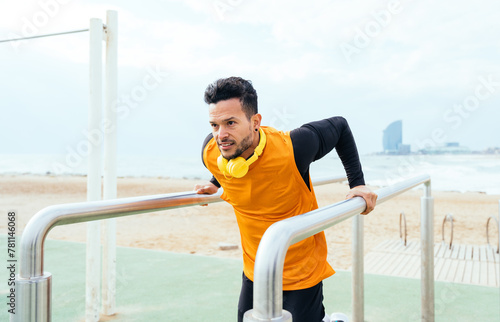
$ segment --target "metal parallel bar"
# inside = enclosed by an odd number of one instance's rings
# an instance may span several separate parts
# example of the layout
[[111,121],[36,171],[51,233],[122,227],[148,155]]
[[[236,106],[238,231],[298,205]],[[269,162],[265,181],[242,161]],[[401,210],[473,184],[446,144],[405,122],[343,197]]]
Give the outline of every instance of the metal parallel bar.
[[82,30],[77,30],[64,32],[49,34],[40,35],[27,37],[0,40],[0,43],[5,42],[19,41],[23,40],[39,38],[54,36],[70,34],[76,33],[85,32],[89,31],[89,29],[80,29]]
[[[20,278],[29,278],[43,275],[43,246],[45,238],[50,230],[56,226],[120,217],[143,213],[210,203],[222,201],[219,197],[222,193],[221,188],[218,193],[211,195],[200,195],[193,191],[165,194],[89,202],[76,203],[51,206],[43,209],[33,216],[24,229],[20,243]],[[316,185],[334,182],[341,182],[346,180],[345,175],[327,180],[312,181]]]
[[195,192],[181,192],[179,193],[165,194],[142,197],[135,197],[119,199],[77,203],[58,205],[45,208],[36,214],[28,223],[23,232],[20,243],[20,272],[19,274],[21,278],[29,278],[43,275],[43,247],[44,241],[49,231],[56,226],[120,217],[166,209],[171,209],[189,206],[205,204],[220,201],[220,192],[213,195],[200,195]]
[[326,177],[320,178],[311,179],[313,186],[317,186],[329,184],[334,183],[340,183],[346,181],[347,181],[347,177],[345,175],[341,175],[341,176],[330,177]]
[[347,180],[347,177],[345,176],[338,176],[336,177],[327,177],[312,179],[312,182],[314,186],[324,185],[326,184],[342,182]]
[[[244,321],[290,321],[289,312],[283,311],[282,298],[282,279],[285,256],[289,246],[324,230],[353,216],[362,212],[366,206],[365,202],[360,196],[349,200],[345,200],[307,213],[302,215],[286,219],[270,226],[262,238],[258,250],[254,270],[254,304],[253,309],[246,312]],[[379,204],[421,184],[430,182],[430,176],[423,175],[377,190]],[[425,192],[426,198],[430,193],[430,185],[426,184]],[[430,208],[432,204],[428,203],[426,209]],[[352,289],[358,289],[358,285],[354,285]],[[360,283],[354,279],[352,283]],[[433,280],[429,283],[434,285]]]

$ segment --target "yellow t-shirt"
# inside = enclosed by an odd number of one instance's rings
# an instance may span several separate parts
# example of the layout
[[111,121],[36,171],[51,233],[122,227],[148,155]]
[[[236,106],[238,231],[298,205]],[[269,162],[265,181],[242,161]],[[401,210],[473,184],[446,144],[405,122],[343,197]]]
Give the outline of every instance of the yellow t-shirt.
[[[226,178],[218,168],[217,162],[220,152],[213,137],[206,145],[203,152],[204,163],[220,184],[224,191],[221,198],[233,206],[239,227],[243,252],[244,274],[253,281],[254,264],[257,251],[261,238],[269,226],[278,221],[308,212],[318,208],[314,190],[310,182],[311,191],[306,185],[296,166],[291,138],[288,132],[284,133],[269,127],[262,127],[267,136],[267,142],[262,154],[254,163],[250,165],[249,171],[243,178]],[[335,273],[331,266],[326,262],[327,250],[325,235],[321,232],[289,247],[285,260],[283,276],[283,290],[297,290],[311,287]]]

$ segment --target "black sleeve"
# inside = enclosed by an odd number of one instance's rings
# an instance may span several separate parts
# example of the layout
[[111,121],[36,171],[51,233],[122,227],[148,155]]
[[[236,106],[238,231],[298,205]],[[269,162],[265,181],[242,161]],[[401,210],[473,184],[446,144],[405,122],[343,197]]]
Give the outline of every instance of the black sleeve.
[[[209,141],[213,138],[213,134],[209,134],[205,139],[202,146],[201,155],[202,162],[205,167],[207,167],[206,166],[203,160],[203,153],[205,148]],[[218,182],[214,176],[211,177],[210,182],[219,188],[221,187],[219,182]]]
[[290,134],[292,141],[294,152],[295,161],[298,169],[307,185],[309,174],[309,167],[312,162],[320,159],[327,154],[335,147],[341,160],[347,175],[350,187],[352,188],[356,186],[365,184],[361,165],[356,145],[352,133],[346,120],[342,117],[333,117],[323,120],[305,124],[299,128],[292,130]]

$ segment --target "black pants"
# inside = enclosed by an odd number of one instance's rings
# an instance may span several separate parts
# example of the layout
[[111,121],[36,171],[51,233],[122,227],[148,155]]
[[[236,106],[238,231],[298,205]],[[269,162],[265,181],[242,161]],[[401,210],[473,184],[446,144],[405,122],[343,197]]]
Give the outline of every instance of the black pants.
[[[322,305],[323,300],[322,281],[320,283],[310,288],[292,291],[283,291],[283,308],[291,313],[294,322],[321,322],[325,315],[325,310],[323,304]],[[242,284],[238,307],[238,322],[242,322],[244,313],[253,308],[253,282],[249,280],[243,273]]]

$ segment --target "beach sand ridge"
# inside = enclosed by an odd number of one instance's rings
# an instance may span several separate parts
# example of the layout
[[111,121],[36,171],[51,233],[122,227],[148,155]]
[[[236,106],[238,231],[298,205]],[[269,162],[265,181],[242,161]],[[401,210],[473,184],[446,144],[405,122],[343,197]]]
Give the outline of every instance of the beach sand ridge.
[[[224,202],[219,202],[204,207],[198,206],[168,210],[130,216],[117,219],[117,246],[144,248],[182,253],[235,258],[241,258],[241,246],[238,228],[232,207]],[[80,202],[86,201],[86,176],[36,176],[30,175],[8,176],[0,176],[0,207],[4,213],[13,210],[17,213],[17,232],[18,236],[32,216],[43,208],[58,204]],[[500,196],[474,192],[448,192],[432,191],[435,200],[434,233],[434,242],[440,242],[442,237],[441,227],[445,214],[453,213],[454,223],[453,242],[457,244],[467,244],[482,245],[486,244],[486,222],[489,216],[498,217],[498,202]],[[379,205],[370,215],[364,217],[364,248],[365,254],[383,241],[389,239],[399,239],[399,214],[404,211],[407,223],[408,240],[420,240],[420,198],[423,193],[423,189],[414,189]],[[194,185],[203,180],[161,178],[118,178],[118,198],[159,194],[193,190]],[[348,269],[351,265],[351,220],[347,220],[325,231],[329,248],[328,260],[335,269]],[[50,231],[47,238],[71,241],[86,242],[86,222],[64,226],[59,226]],[[320,207],[343,200],[348,190],[347,184],[331,184],[324,186],[314,187]],[[498,240],[498,230],[490,224],[490,242],[496,244]],[[237,244],[239,248],[235,250],[220,250],[219,243]],[[0,234],[7,234],[7,219],[0,223]],[[445,239],[449,241],[449,224],[445,230]]]

